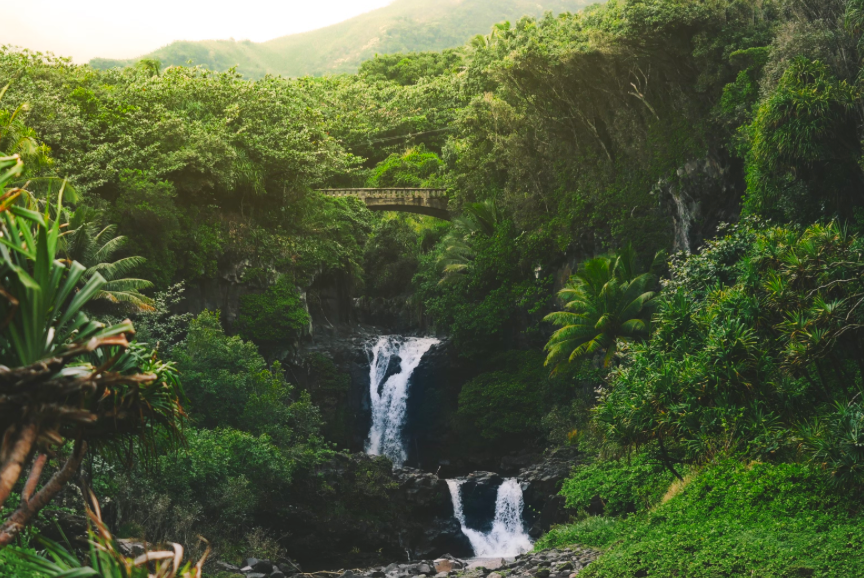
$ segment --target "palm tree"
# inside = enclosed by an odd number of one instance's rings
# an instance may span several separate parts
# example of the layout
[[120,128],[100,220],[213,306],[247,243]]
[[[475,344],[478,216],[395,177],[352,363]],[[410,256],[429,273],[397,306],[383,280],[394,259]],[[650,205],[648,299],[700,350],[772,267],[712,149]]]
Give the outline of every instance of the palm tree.
[[496,227],[504,218],[492,199],[482,202],[469,204],[464,209],[463,213],[453,219],[451,229],[442,241],[444,250],[437,262],[442,274],[441,284],[457,279],[458,275],[465,273],[469,270],[475,257],[474,243],[480,236],[489,237],[493,235]]
[[152,286],[152,282],[146,280],[126,277],[133,269],[145,262],[145,258],[138,256],[131,256],[112,261],[113,256],[124,246],[127,240],[126,236],[116,236],[116,225],[101,227],[95,220],[95,215],[93,211],[81,208],[67,216],[67,231],[64,235],[66,259],[70,261],[76,261],[87,267],[83,277],[85,282],[98,272],[107,281],[94,298],[107,300],[113,303],[123,303],[128,304],[140,310],[152,310],[152,300],[139,292]]
[[549,314],[544,319],[560,327],[551,337],[545,348],[548,352],[546,365],[570,362],[580,357],[604,352],[604,366],[608,367],[617,352],[619,343],[647,337],[649,328],[652,302],[657,293],[648,289],[656,282],[656,276],[652,272],[663,259],[663,252],[656,254],[650,271],[638,273],[635,250],[629,245],[614,255],[602,256],[583,262],[559,295],[565,302],[565,310]]

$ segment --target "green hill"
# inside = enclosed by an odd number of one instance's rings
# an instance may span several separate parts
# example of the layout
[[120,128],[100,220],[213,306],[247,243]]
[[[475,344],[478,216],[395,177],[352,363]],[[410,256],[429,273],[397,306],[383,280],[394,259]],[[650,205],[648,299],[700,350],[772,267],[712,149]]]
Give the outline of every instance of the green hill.
[[[445,49],[462,45],[474,35],[488,33],[493,24],[506,20],[514,21],[523,16],[539,17],[548,11],[555,13],[578,10],[596,0],[396,0],[390,5],[322,29],[278,38],[262,43],[228,40],[176,41],[140,58],[157,59],[165,66],[186,64],[190,61],[216,71],[223,71],[235,66],[246,77],[259,78],[268,73],[288,76],[319,75],[356,72],[361,62],[378,54]],[[100,69],[127,65],[141,59],[115,60],[96,58],[89,64]]]

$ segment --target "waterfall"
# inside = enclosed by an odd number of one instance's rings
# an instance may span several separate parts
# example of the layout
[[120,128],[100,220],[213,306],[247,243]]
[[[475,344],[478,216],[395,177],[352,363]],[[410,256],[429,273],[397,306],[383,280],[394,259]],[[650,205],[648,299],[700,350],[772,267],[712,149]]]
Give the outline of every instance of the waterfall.
[[[410,379],[425,353],[434,345],[438,344],[439,340],[432,338],[404,338],[392,336],[381,336],[371,350],[370,373],[370,392],[372,411],[372,423],[366,445],[366,452],[371,455],[384,455],[391,459],[395,467],[401,467],[407,457],[401,434],[405,420]],[[392,375],[382,384],[393,354],[400,358],[400,372]]]
[[468,537],[476,557],[482,558],[495,557],[512,557],[528,551],[532,548],[531,540],[524,530],[522,521],[523,499],[521,487],[515,478],[508,478],[499,488],[497,494],[494,521],[490,532],[485,533],[469,528],[466,523],[461,496],[462,480],[447,480],[455,516],[460,523],[462,532]]

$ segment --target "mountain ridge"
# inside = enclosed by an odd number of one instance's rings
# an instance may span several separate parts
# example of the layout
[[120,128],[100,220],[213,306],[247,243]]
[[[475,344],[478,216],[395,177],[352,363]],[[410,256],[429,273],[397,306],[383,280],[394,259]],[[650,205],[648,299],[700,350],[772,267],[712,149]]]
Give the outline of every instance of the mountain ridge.
[[141,57],[125,60],[95,58],[90,61],[92,67],[102,69],[129,65],[144,59],[155,59],[165,66],[194,64],[216,71],[225,71],[233,67],[247,78],[260,78],[269,73],[291,77],[324,75],[356,72],[361,62],[380,54],[437,50],[461,46],[477,34],[486,34],[494,24],[507,20],[515,21],[524,16],[539,17],[548,12],[557,13],[578,11],[597,0],[396,0],[389,5],[320,29],[289,35],[258,43],[247,40],[238,41],[230,40],[176,41]]

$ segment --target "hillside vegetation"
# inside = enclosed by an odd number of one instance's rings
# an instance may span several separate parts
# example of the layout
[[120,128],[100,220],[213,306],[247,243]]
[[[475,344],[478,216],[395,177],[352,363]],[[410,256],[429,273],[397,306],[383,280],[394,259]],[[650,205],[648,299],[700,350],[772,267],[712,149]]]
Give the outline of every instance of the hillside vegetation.
[[223,72],[233,67],[246,78],[260,78],[267,74],[295,77],[357,72],[360,63],[379,54],[420,51],[436,51],[460,46],[476,35],[487,33],[493,25],[505,21],[514,21],[524,16],[539,17],[548,11],[555,13],[578,10],[590,4],[593,0],[494,0],[395,0],[392,4],[337,24],[309,32],[286,36],[263,42],[225,40],[177,41],[137,59],[123,61],[98,58],[91,61],[93,68],[103,69],[131,64],[142,59],[156,59],[164,66],[202,65],[209,70]]

